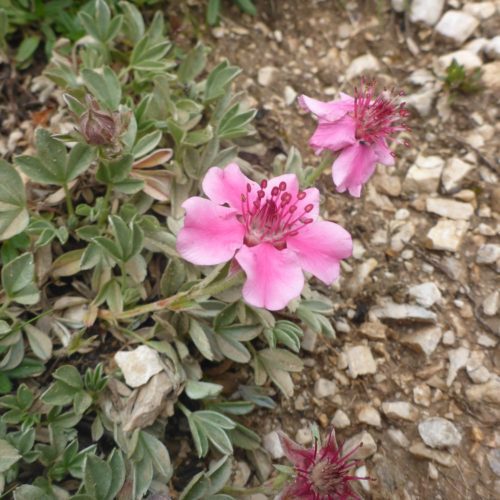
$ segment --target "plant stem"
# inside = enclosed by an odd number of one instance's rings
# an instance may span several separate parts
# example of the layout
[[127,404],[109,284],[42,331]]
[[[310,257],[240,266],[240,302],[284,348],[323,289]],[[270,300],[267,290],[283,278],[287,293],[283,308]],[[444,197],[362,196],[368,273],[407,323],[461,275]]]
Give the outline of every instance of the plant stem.
[[107,183],[106,187],[106,191],[103,200],[102,209],[101,207],[101,212],[98,219],[98,226],[103,226],[105,223],[108,215],[109,209],[109,203],[112,191],[112,185]]
[[74,208],[70,192],[67,184],[65,182],[63,186],[63,187],[65,195],[66,203],[68,214],[70,216],[74,216]]
[[99,316],[104,319],[113,320],[121,320],[130,319],[141,315],[166,309],[177,311],[187,308],[194,299],[206,296],[212,296],[242,283],[245,275],[242,270],[229,277],[215,282],[203,288],[199,288],[195,285],[190,290],[178,293],[170,297],[159,300],[151,303],[138,306],[122,313],[114,314],[110,311],[100,311]]
[[332,161],[332,155],[328,152],[326,152],[321,160],[320,164],[317,166],[310,176],[307,177],[306,181],[307,187],[313,186],[316,181],[323,173],[326,168],[331,165]]

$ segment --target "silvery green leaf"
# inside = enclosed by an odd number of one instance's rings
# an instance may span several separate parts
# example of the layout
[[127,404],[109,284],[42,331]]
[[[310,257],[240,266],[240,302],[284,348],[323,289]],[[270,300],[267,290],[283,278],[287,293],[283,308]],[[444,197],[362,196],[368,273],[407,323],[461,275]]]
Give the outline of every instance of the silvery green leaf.
[[157,472],[161,475],[163,481],[168,482],[173,474],[173,469],[168,451],[164,444],[152,435],[142,430],[141,435],[142,443],[152,459],[153,466]]
[[260,436],[243,425],[237,424],[235,429],[229,430],[227,432],[231,440],[234,445],[247,450],[257,450],[260,446]]
[[18,172],[4,160],[0,158],[0,240],[6,240],[22,232],[28,224],[29,220],[29,214],[26,208],[26,198],[24,185]]
[[122,95],[121,90],[121,86],[118,78],[111,68],[106,66],[101,73],[91,69],[85,68],[81,71],[81,75],[85,84],[96,98],[98,100],[112,111],[117,110],[121,100]]
[[218,395],[222,391],[223,387],[222,385],[192,380],[187,380],[186,385],[185,391],[189,398],[196,400]]
[[2,285],[9,300],[28,305],[37,303],[39,299],[39,292],[33,281],[35,268],[32,254],[25,253],[4,265],[2,269],[1,276]]
[[152,459],[149,455],[145,455],[140,461],[134,463],[133,472],[133,476],[134,494],[133,498],[142,498],[150,487],[153,477],[154,472]]
[[192,319],[190,322],[189,335],[192,340],[202,355],[207,359],[211,361],[215,359],[211,346],[210,341],[206,333],[203,329],[198,322]]
[[198,43],[188,54],[179,66],[177,76],[181,84],[186,84],[195,80],[198,75],[203,71],[206,65],[206,55],[208,51],[207,47],[200,43]]
[[247,348],[243,344],[237,340],[233,339],[230,335],[226,335],[221,333],[215,336],[215,340],[218,348],[225,357],[239,363],[248,363],[251,359],[251,355]]
[[136,45],[139,40],[143,37],[145,31],[145,27],[143,18],[139,10],[136,6],[129,2],[125,1],[120,1],[119,4],[124,16],[124,31],[128,39],[130,39]]
[[194,476],[188,484],[181,493],[178,500],[200,500],[205,499],[210,485],[209,481],[204,472],[202,471]]
[[267,364],[286,371],[299,372],[303,370],[303,362],[298,356],[284,349],[262,349],[258,354],[261,360]]
[[114,448],[107,460],[108,463],[111,468],[112,478],[108,493],[108,499],[114,499],[122,487],[125,481],[126,475],[126,470],[122,452],[118,449]]
[[14,500],[54,500],[54,497],[52,495],[48,495],[43,489],[37,486],[25,484],[18,487],[14,490],[13,495]]
[[152,151],[159,143],[162,137],[162,132],[159,130],[157,130],[145,135],[138,140],[133,147],[132,152],[134,158],[140,158],[146,155]]
[[0,474],[6,471],[19,460],[21,456],[16,448],[15,448],[8,442],[3,439],[0,439]]
[[52,342],[49,336],[45,332],[34,326],[30,324],[26,324],[23,328],[25,332],[29,342],[31,348],[34,354],[40,359],[46,361],[50,359],[52,352]]
[[233,79],[241,73],[241,69],[234,66],[230,66],[227,61],[223,61],[211,72],[207,79],[206,83],[204,99],[207,102],[211,101],[223,95],[226,91],[227,87]]
[[85,490],[89,495],[97,500],[107,500],[108,496],[108,492],[110,488],[112,479],[112,471],[110,466],[108,463],[94,455],[87,455],[85,462],[83,484],[84,482]]
[[232,462],[231,457],[225,456],[213,464],[208,471],[207,476],[210,480],[209,494],[213,494],[218,492],[226,485],[229,480],[231,476],[232,470]]

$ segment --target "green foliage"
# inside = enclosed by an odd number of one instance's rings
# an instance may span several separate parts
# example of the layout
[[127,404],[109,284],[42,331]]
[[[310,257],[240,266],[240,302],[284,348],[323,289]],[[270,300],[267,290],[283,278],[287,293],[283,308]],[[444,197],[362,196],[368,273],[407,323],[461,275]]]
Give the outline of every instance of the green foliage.
[[46,57],[49,58],[57,38],[62,36],[76,42],[84,33],[76,16],[76,12],[81,8],[92,10],[93,2],[86,0],[0,0],[0,49],[8,52],[8,45],[12,39],[22,36],[21,42],[15,49],[14,59],[19,67],[24,68],[30,65],[37,49],[43,44]]
[[481,70],[478,68],[471,72],[466,71],[463,65],[460,65],[454,58],[446,71],[446,75],[444,79],[444,84],[445,88],[451,96],[458,94],[473,94],[482,90],[481,77]]
[[[179,498],[229,499],[223,490],[232,470],[229,457],[237,446],[251,453],[259,451],[260,437],[242,422],[255,408],[274,409],[271,383],[289,398],[294,388],[290,373],[303,369],[298,354],[304,325],[318,333],[335,336],[328,318],[333,312],[330,299],[306,289],[305,299],[290,305],[291,319],[284,319],[240,301],[241,274],[230,274],[230,265],[200,269],[181,260],[174,245],[182,221],[184,200],[200,193],[200,183],[209,167],[226,165],[237,157],[241,141],[254,133],[251,123],[256,111],[247,107],[242,93],[233,93],[232,87],[241,70],[224,60],[212,65],[209,49],[200,43],[185,52],[168,39],[162,12],[157,12],[146,22],[135,3],[95,0],[84,7],[76,21],[88,44],[61,43],[45,74],[65,92],[66,118],[74,120],[74,131],[56,136],[44,129],[36,130],[34,154],[17,156],[13,165],[0,161],[0,236],[1,244],[0,371],[0,494],[13,490],[14,499],[73,497],[78,500],[146,497],[175,475],[164,436],[174,412],[191,431],[190,448],[201,458],[225,455],[208,470],[195,476]],[[132,350],[142,344],[155,352],[163,370],[140,387],[127,387],[111,359],[117,351]],[[221,385],[204,370],[207,363],[235,368],[250,364],[248,380],[228,398]],[[287,160],[274,166],[277,173],[295,173],[306,186],[312,169],[304,168],[298,150],[290,150]],[[250,1],[238,3],[249,10]],[[0,31],[6,18],[0,14]]]
[[[209,25],[213,26],[217,24],[219,20],[221,9],[221,0],[208,0],[206,11],[206,20]],[[241,11],[248,14],[253,16],[257,15],[257,10],[252,0],[233,0],[233,3],[238,6]]]

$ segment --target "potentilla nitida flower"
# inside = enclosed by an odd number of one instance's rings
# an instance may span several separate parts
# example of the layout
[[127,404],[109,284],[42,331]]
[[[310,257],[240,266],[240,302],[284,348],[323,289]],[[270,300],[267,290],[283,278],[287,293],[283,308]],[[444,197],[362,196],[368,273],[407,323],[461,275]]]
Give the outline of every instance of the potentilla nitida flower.
[[363,185],[372,175],[378,162],[388,166],[394,164],[394,153],[389,149],[388,142],[393,141],[398,133],[409,129],[404,121],[410,114],[401,98],[404,93],[384,90],[381,94],[375,95],[376,82],[365,83],[362,79],[360,87],[355,89],[354,97],[341,93],[340,99],[328,102],[322,102],[303,95],[299,97],[300,106],[318,116],[318,127],[308,142],[318,155],[324,150],[340,152],[333,164],[333,180],[339,192],[349,191],[352,196],[359,197]]
[[99,105],[95,99],[88,94],[86,97],[87,110],[79,117],[79,129],[86,142],[91,145],[100,146],[113,145],[115,142],[121,130],[120,116],[119,113],[111,113],[101,109]]
[[280,496],[280,500],[339,500],[360,499],[351,486],[351,482],[359,480],[366,480],[370,478],[353,476],[351,471],[362,463],[352,458],[361,445],[343,455],[343,445],[338,446],[333,428],[327,440],[320,448],[316,442],[313,448],[307,449],[297,444],[282,432],[279,433],[280,439],[285,455],[295,468],[295,477],[293,482],[287,486]]
[[258,184],[245,176],[234,162],[225,168],[212,167],[207,173],[202,184],[204,193],[210,198],[191,197],[182,205],[186,212],[184,226],[178,235],[177,248],[183,259],[198,265],[215,265],[235,259],[247,276],[243,289],[243,298],[249,304],[275,311],[286,306],[289,301],[300,296],[304,283],[304,271],[309,272],[327,284],[331,284],[339,275],[340,260],[349,257],[352,252],[352,240],[350,234],[340,226],[332,222],[318,220],[319,208],[319,192],[315,187],[301,191],[295,174],[288,174],[265,180]]

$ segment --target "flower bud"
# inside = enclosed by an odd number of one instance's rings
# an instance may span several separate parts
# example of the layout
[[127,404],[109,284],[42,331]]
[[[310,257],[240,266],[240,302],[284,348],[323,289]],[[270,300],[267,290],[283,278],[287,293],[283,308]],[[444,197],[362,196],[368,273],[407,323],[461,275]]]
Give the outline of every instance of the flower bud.
[[119,115],[116,113],[111,113],[101,109],[95,99],[88,95],[86,96],[87,110],[79,118],[79,125],[80,131],[88,144],[95,145],[110,145],[114,143],[120,131]]

